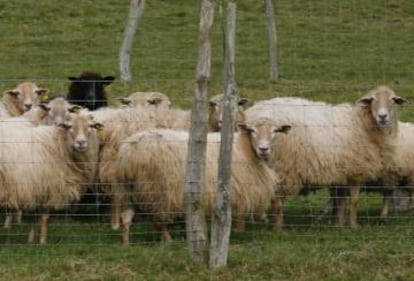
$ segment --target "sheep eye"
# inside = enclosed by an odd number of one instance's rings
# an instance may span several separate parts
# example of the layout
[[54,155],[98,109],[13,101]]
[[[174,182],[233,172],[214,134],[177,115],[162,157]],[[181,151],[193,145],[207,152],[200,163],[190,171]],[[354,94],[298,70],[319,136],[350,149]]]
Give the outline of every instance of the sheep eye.
[[58,124],[58,127],[68,130],[72,128],[72,125],[67,124],[63,123],[59,123],[61,124]]
[[253,128],[250,128],[249,131],[251,134],[257,134],[257,130]]

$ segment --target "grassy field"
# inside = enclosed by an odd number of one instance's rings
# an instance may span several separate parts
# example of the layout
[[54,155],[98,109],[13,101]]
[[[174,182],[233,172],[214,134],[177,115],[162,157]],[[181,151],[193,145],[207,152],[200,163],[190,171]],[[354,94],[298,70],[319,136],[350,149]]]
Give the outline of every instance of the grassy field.
[[[261,223],[251,223],[246,233],[233,235],[228,268],[215,271],[193,265],[189,259],[183,238],[183,224],[173,225],[176,241],[170,245],[160,242],[157,234],[147,224],[134,224],[131,247],[120,246],[120,234],[110,230],[105,213],[83,217],[62,213],[52,219],[48,246],[26,245],[27,225],[17,226],[10,231],[0,230],[0,280],[250,280],[414,280],[414,225],[411,212],[392,211],[392,218],[383,224],[378,218],[381,199],[378,195],[363,195],[359,209],[360,227],[356,229],[338,229],[331,226],[327,217],[318,222],[313,217],[326,201],[326,193],[320,192],[315,195],[290,199],[286,211],[286,230],[277,236]],[[402,120],[414,121],[414,91],[414,57],[411,52],[414,42],[414,2],[406,0],[323,0],[317,1],[295,0],[279,0],[275,2],[278,37],[278,53],[281,78],[273,84],[268,79],[265,17],[263,1],[244,0],[237,3],[236,80],[241,94],[253,101],[278,96],[298,96],[337,103],[354,101],[376,85],[384,83],[393,87],[397,93],[412,102],[402,112]],[[50,89],[56,95],[64,94],[68,86],[67,77],[79,74],[83,69],[90,69],[118,77],[118,53],[129,5],[128,0],[77,0],[65,1],[43,0],[0,0],[0,55],[0,90],[11,87],[19,81],[31,79]],[[181,0],[148,0],[135,40],[131,66],[133,81],[126,83],[116,82],[107,89],[111,99],[140,90],[156,90],[168,93],[176,107],[189,108],[194,94],[199,16],[199,1]],[[212,77],[209,90],[210,96],[221,92],[223,79],[221,19],[217,10],[212,40],[213,48]]]

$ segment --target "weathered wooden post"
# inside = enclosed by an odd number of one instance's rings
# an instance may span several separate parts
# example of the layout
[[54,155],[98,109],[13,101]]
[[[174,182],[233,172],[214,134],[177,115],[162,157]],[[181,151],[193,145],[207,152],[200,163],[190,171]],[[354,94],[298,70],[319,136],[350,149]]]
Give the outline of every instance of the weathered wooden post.
[[277,44],[276,25],[275,21],[274,10],[272,0],[264,0],[266,7],[267,25],[268,45],[269,67],[270,75],[270,79],[272,82],[276,81],[279,77],[278,67],[277,54]]
[[131,0],[128,19],[124,32],[122,45],[121,46],[119,55],[120,65],[119,64],[120,70],[121,81],[125,82],[131,80],[131,75],[129,66],[130,62],[130,57],[134,38],[138,23],[143,13],[145,5],[145,0]]
[[215,206],[213,207],[212,219],[209,264],[210,268],[216,268],[228,265],[227,264],[228,251],[231,229],[231,168],[233,140],[234,120],[235,111],[237,107],[237,91],[235,83],[235,71],[234,67],[235,41],[236,13],[236,4],[229,1],[227,11],[227,28],[225,34],[225,83],[223,125],[221,132],[221,139],[218,176],[218,189]]
[[210,77],[211,59],[211,48],[209,40],[209,36],[214,17],[214,0],[203,0],[201,8],[199,31],[199,47],[198,60],[196,74],[197,87],[195,93],[195,97],[191,115],[191,120],[190,137],[188,145],[187,165],[184,192],[186,215],[186,223],[187,243],[191,256],[195,262],[202,263],[206,263],[208,239],[204,212],[202,208],[202,195],[205,184],[205,165],[206,151],[207,129],[207,119],[208,99],[207,90]]

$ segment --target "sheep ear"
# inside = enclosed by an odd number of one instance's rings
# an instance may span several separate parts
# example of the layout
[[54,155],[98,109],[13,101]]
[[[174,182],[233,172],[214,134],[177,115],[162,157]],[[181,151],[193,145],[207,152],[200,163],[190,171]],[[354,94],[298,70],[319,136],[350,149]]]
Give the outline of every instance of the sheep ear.
[[57,127],[67,130],[71,128],[71,125],[70,125],[66,123],[60,123],[56,124]]
[[46,112],[50,111],[50,108],[47,104],[43,103],[39,103],[38,106],[39,107],[44,111]]
[[68,80],[73,81],[81,80],[80,79],[80,78],[72,76],[68,77]]
[[252,127],[245,123],[237,123],[237,126],[240,130],[250,133],[254,132],[254,129]]
[[209,105],[210,107],[214,107],[218,104],[217,103],[213,101],[209,101]]
[[408,103],[408,100],[405,99],[401,97],[397,96],[396,96],[392,98],[396,104],[400,105],[404,105],[402,104]]
[[42,89],[38,89],[34,92],[40,97],[41,100],[45,102],[49,100],[50,99],[49,95],[49,91],[48,89],[40,88]]
[[363,107],[367,107],[371,106],[372,103],[374,99],[373,97],[364,97],[360,98],[357,102],[357,104]]
[[249,101],[249,100],[245,98],[241,98],[238,103],[239,106],[246,106]]
[[71,106],[68,110],[69,112],[74,113],[79,113],[82,108],[82,107],[78,105],[75,105]]
[[130,105],[132,102],[133,101],[129,98],[125,97],[121,97],[116,99],[122,104],[126,105]]
[[104,80],[103,83],[104,85],[108,85],[112,83],[115,79],[115,77],[113,76],[107,76],[102,79]]
[[153,97],[155,98],[148,99],[147,102],[152,105],[156,105],[160,104],[163,100],[162,98],[158,97]]
[[20,93],[19,91],[15,90],[7,90],[6,93],[7,94],[11,96],[16,98]]
[[278,133],[284,133],[286,134],[291,130],[292,126],[288,125],[283,125],[279,127],[274,129],[274,132],[276,133],[280,132]]
[[39,95],[48,94],[49,92],[49,90],[47,89],[42,88],[38,89],[34,92]]

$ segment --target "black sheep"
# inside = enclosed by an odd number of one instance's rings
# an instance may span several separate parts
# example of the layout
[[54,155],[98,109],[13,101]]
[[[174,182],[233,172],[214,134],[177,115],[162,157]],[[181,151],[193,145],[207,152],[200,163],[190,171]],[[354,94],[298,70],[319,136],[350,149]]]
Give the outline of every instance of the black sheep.
[[68,101],[75,104],[88,108],[89,110],[93,110],[97,109],[101,107],[107,106],[107,99],[104,87],[110,84],[114,81],[115,77],[111,76],[102,77],[101,73],[90,71],[83,71],[79,77],[67,77],[71,82],[69,88],[69,92],[67,96]]

